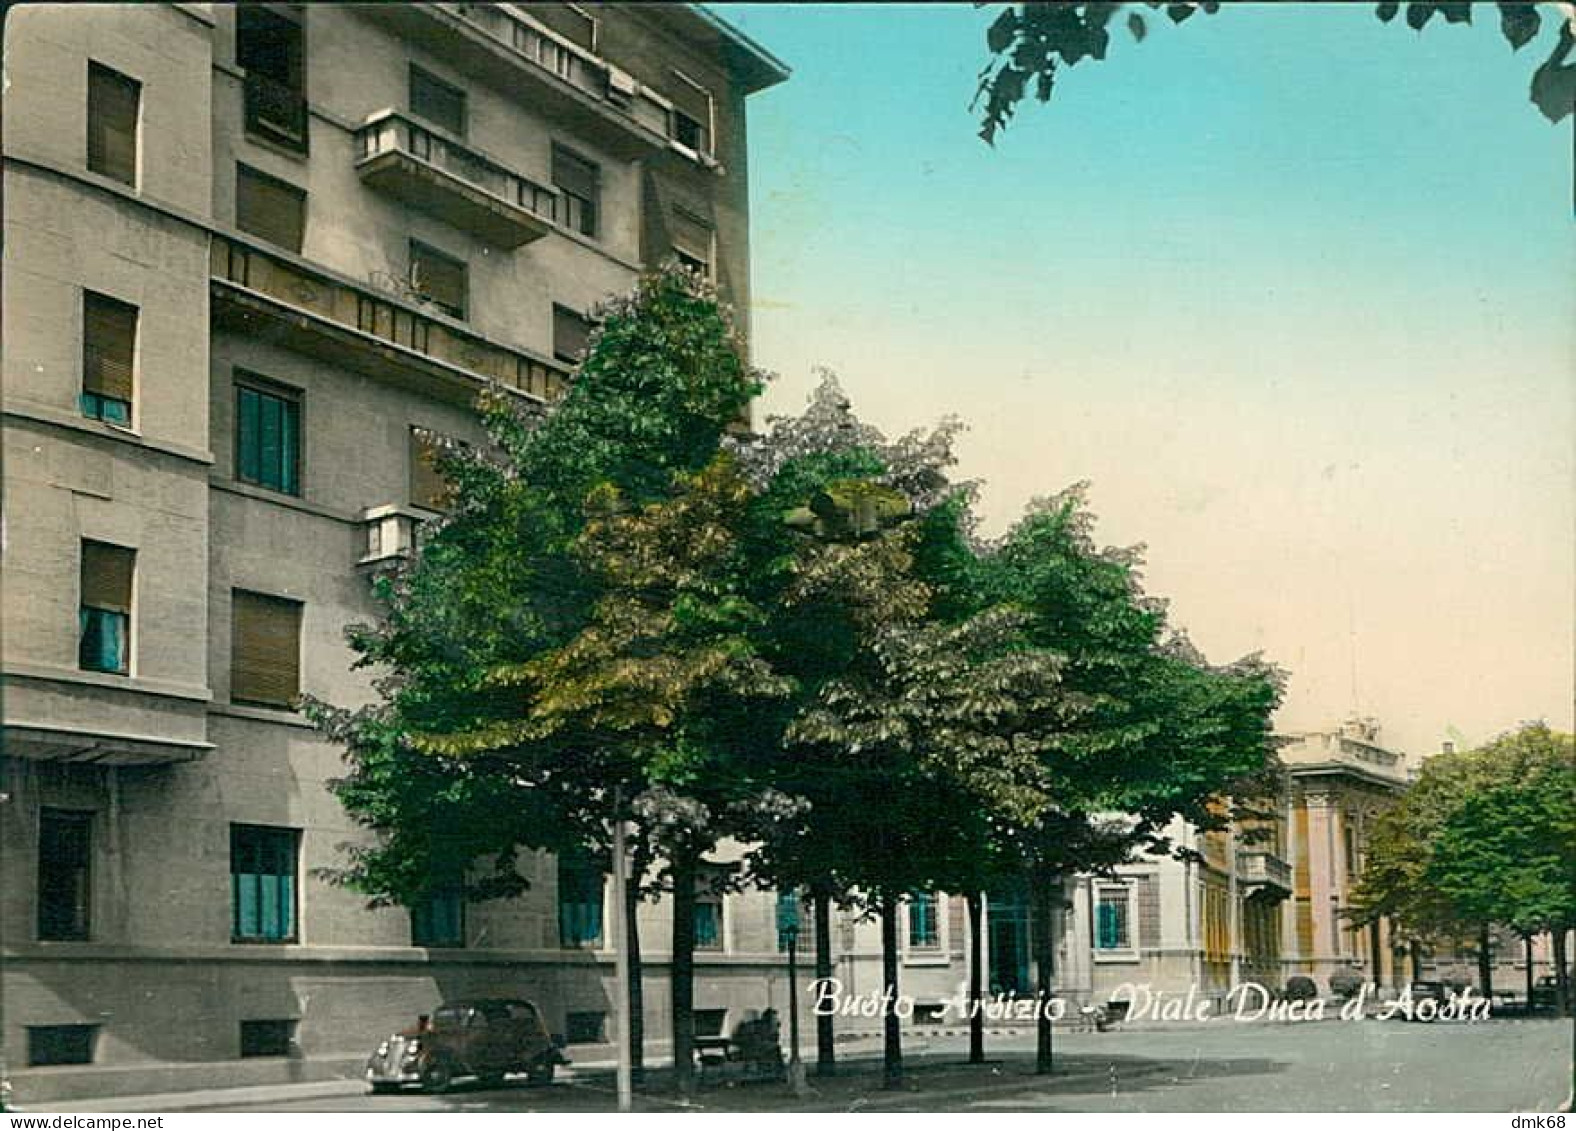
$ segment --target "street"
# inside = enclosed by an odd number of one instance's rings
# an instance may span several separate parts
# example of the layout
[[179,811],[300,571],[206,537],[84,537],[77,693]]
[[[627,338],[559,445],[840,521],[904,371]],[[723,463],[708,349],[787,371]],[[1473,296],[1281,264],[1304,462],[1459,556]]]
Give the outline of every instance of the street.
[[[1098,1034],[1057,1032],[1058,1072],[1049,1079],[1033,1075],[1033,1034],[989,1038],[986,1066],[965,1066],[966,1037],[905,1038],[906,1082],[902,1091],[881,1090],[878,1044],[869,1039],[838,1046],[843,1072],[832,1080],[811,1079],[812,1094],[797,1100],[783,1084],[713,1077],[702,1084],[694,1108],[707,1111],[1298,1111],[1553,1111],[1568,1096],[1572,1034],[1569,1021],[1498,1019],[1478,1024],[1411,1024],[1395,1021],[1241,1024],[1225,1021]],[[589,1112],[614,1108],[611,1073],[581,1068],[548,1088],[531,1088],[521,1081],[499,1089],[460,1085],[447,1095],[337,1096],[279,1100],[186,1110],[234,1111]],[[637,1110],[672,1111],[684,1105],[659,1081],[650,1094],[637,1097]]]

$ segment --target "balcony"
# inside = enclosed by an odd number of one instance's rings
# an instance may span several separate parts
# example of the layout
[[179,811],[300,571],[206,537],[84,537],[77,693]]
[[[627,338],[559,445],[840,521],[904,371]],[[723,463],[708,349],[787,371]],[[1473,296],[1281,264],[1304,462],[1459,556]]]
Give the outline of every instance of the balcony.
[[372,116],[356,131],[357,172],[365,183],[500,247],[513,249],[550,233],[558,215],[558,193],[496,163],[451,138],[420,125],[402,113],[390,110]]
[[1289,864],[1272,853],[1265,851],[1238,851],[1237,856],[1237,867],[1238,879],[1249,897],[1260,896],[1275,903],[1292,893],[1292,871]]
[[307,103],[301,90],[261,74],[247,73],[243,82],[245,130],[282,146],[304,154],[309,148]]
[[[615,157],[633,160],[674,148],[675,115],[670,101],[604,60],[523,15],[496,4],[378,4],[357,8],[365,16],[418,38],[431,50],[444,52],[465,73],[517,93],[517,97],[541,100],[568,133],[593,137]],[[709,164],[709,155],[695,158]]]
[[362,284],[239,238],[215,235],[211,243],[211,282],[214,323],[221,328],[257,336],[283,346],[376,377],[467,404],[488,384],[496,384],[543,405],[561,397],[569,372],[563,365],[468,332],[432,311],[396,279],[382,278],[382,285]]

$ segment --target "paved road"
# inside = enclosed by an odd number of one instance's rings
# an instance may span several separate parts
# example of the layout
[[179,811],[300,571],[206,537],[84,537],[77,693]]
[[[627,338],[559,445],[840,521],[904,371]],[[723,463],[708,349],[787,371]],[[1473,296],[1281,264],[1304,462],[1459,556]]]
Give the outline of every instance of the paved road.
[[[1568,1021],[1499,1019],[1477,1024],[1410,1024],[1394,1021],[1240,1024],[1228,1021],[1102,1034],[1058,1034],[1058,1073],[1049,1079],[1032,1074],[1032,1036],[994,1038],[986,1043],[992,1064],[971,1067],[960,1063],[966,1044],[962,1038],[909,1039],[905,1045],[907,1080],[901,1091],[881,1091],[876,1047],[869,1041],[841,1048],[847,1074],[830,1081],[811,1080],[815,1094],[796,1100],[783,1085],[715,1079],[701,1090],[696,1106],[703,1110],[762,1111],[1289,1111],[1446,1111],[1549,1112],[1565,1100],[1570,1085],[1571,1025]],[[604,1111],[615,1106],[610,1076],[604,1072],[582,1071],[551,1087],[457,1088],[447,1095],[343,1096],[290,1099],[202,1109],[218,1111],[369,1111],[459,1112]],[[675,1097],[642,1096],[640,1110],[670,1111],[679,1106]]]

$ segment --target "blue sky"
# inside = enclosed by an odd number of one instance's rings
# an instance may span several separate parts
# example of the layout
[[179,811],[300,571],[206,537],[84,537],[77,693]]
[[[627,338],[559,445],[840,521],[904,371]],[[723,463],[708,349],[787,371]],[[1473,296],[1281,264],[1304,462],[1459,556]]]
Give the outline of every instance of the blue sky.
[[1367,5],[1233,5],[1175,28],[1157,19],[1143,45],[1119,34],[1107,60],[1064,71],[1050,105],[1027,105],[990,150],[968,108],[994,7],[869,5],[713,6],[794,68],[793,78],[750,102],[755,359],[777,373],[765,410],[796,412],[822,364],[835,370],[865,416],[893,433],[954,413],[970,422],[959,474],[986,480],[981,509],[988,531],[1004,529],[1030,498],[1088,478],[1105,541],[1148,545],[1148,588],[1172,600],[1173,616],[1215,660],[1261,649],[1294,672],[1282,726],[1317,727],[1354,709],[1379,716],[1397,746],[1422,754],[1447,737],[1474,742],[1529,717],[1571,727],[1576,460],[1576,240],[1571,217],[1571,123],[1552,127],[1527,100],[1528,79],[1554,35],[1552,7],[1538,40],[1513,55],[1486,7],[1477,27],[1380,25]]

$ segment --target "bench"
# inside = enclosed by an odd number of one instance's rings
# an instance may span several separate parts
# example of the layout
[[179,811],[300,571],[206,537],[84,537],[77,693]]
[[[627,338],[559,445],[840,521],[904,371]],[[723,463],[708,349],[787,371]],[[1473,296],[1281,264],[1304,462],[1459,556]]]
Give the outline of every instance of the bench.
[[731,1063],[738,1063],[747,1077],[780,1078],[784,1072],[784,1063],[780,1045],[780,1027],[775,1010],[769,1008],[760,1014],[753,1010],[703,1009],[694,1011],[694,1051],[702,1072],[721,1069]]

